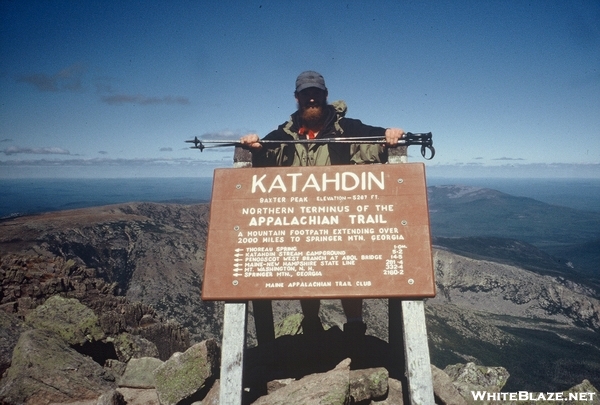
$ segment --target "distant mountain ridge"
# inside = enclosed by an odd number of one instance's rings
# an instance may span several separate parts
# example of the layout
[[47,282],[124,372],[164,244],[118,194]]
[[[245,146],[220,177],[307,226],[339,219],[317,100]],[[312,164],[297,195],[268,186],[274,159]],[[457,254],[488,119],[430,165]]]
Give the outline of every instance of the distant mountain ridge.
[[575,209],[551,205],[527,197],[516,197],[493,190],[483,188],[462,186],[433,186],[428,188],[429,207],[432,226],[432,235],[440,237],[492,236],[522,240],[542,248],[583,243],[600,237],[600,213],[575,210]]
[[[479,237],[490,238],[486,244],[493,245],[493,238],[498,238],[522,241],[534,246],[552,257],[539,258],[547,269],[558,270],[562,268],[569,274],[575,275],[581,282],[591,281],[596,286],[600,285],[600,272],[598,268],[600,237],[600,213],[577,210],[543,203],[533,199],[508,195],[495,190],[466,186],[428,186],[428,195],[432,236],[436,237],[436,242],[451,249],[498,259],[502,258],[507,259],[506,252],[500,257],[482,251],[482,246],[474,246],[472,238]],[[459,242],[451,238],[471,238]]]

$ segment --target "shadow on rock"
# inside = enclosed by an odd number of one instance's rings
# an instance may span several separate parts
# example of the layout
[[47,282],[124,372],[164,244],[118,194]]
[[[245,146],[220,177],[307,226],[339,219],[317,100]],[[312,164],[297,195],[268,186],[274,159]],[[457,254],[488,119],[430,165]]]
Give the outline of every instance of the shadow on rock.
[[399,379],[404,372],[400,372],[401,364],[392,358],[389,344],[381,339],[371,336],[352,336],[343,332],[336,326],[321,333],[313,335],[284,335],[271,342],[262,343],[255,347],[248,349],[245,356],[244,386],[248,388],[252,399],[267,393],[266,387],[268,382],[275,380],[288,379],[299,379],[307,375],[326,372],[333,369],[343,360],[347,358],[351,359],[351,370],[384,367],[390,372],[390,376]]

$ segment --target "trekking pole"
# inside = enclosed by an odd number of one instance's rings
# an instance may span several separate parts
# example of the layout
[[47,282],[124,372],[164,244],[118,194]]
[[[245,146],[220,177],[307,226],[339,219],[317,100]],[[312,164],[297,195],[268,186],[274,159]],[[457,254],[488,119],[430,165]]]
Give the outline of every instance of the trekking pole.
[[[381,144],[386,143],[385,137],[375,136],[377,137],[339,137],[325,138],[280,140],[268,139],[261,139],[257,141],[262,144]],[[421,154],[426,160],[430,160],[434,157],[435,153],[432,140],[432,133],[412,133],[408,132],[399,140],[397,146],[404,146],[421,145]],[[190,147],[202,151],[207,148],[225,147],[232,146],[243,146],[239,140],[201,140],[196,137],[194,139],[185,141],[187,143],[192,143],[195,145]],[[430,156],[426,157],[429,150]],[[205,144],[211,144],[207,147]]]

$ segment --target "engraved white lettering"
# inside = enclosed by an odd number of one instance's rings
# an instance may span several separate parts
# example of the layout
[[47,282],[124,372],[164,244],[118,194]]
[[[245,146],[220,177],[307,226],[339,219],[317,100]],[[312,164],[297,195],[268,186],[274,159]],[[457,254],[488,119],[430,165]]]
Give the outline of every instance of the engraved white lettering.
[[[288,192],[304,192],[308,189],[318,192],[327,191],[329,185],[336,191],[373,190],[377,188],[381,190],[385,190],[385,175],[383,171],[378,174],[371,172],[363,172],[359,175],[353,172],[339,172],[333,173],[333,177],[328,177],[327,173],[323,174],[320,182],[312,172],[306,179],[302,179],[303,173],[289,173],[284,176],[277,174],[272,179],[267,178],[267,174],[259,175],[253,175],[251,183],[251,193],[270,193],[275,191]],[[326,197],[329,198],[338,199],[341,197]]]
[[249,222],[249,226],[287,226],[310,225],[339,225],[339,216],[335,215],[329,216],[302,216],[298,217],[296,216],[290,217],[284,216],[280,217],[268,216],[262,216],[252,217]]

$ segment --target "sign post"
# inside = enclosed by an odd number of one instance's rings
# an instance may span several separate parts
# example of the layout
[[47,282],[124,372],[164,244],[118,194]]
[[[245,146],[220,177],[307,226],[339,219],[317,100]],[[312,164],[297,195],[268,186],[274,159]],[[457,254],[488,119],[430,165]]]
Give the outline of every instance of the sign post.
[[[219,398],[219,404],[226,405],[242,405],[243,381],[244,352],[246,343],[247,305],[246,301],[238,302],[226,301],[224,305],[223,336],[222,342],[220,376],[221,376]],[[251,167],[251,155],[249,151],[236,146],[234,156],[234,168],[240,168]],[[272,318],[272,310],[269,305],[269,310]]]
[[[411,405],[435,405],[430,356],[427,337],[424,301],[420,300],[409,301],[396,298],[390,298],[388,303],[389,319],[389,326],[388,330],[390,347],[394,356],[406,371],[409,399]],[[389,149],[389,164],[402,164],[407,163],[407,146]]]

